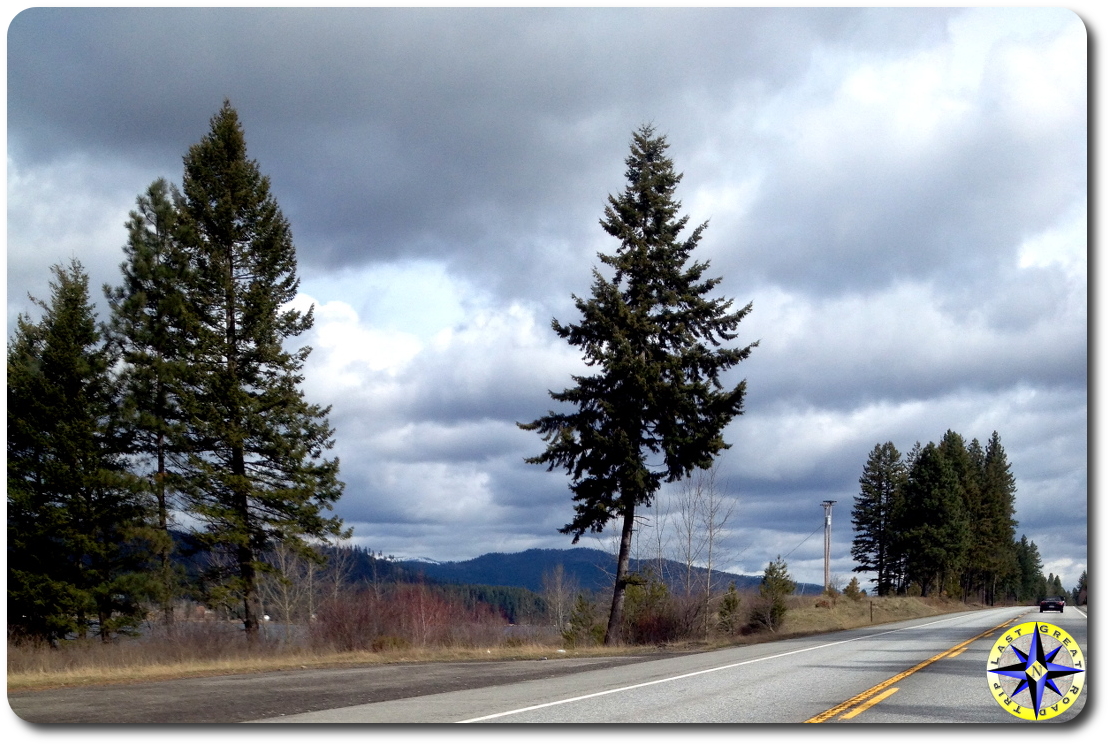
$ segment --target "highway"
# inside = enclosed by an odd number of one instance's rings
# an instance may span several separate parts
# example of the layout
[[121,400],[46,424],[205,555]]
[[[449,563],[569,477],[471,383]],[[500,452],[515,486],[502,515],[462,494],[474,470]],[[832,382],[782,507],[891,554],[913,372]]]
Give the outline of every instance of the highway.
[[[1035,607],[982,610],[677,657],[539,679],[336,708],[255,721],[273,723],[810,723],[816,728],[855,723],[1024,723],[999,705],[990,694],[986,674],[988,656],[997,637],[1021,622],[1044,622],[1066,630],[1087,654],[1087,617],[1083,611],[1069,606],[1064,613],[1039,613]],[[1061,715],[1034,724],[1045,725],[1072,720],[1085,709],[1087,686]]]

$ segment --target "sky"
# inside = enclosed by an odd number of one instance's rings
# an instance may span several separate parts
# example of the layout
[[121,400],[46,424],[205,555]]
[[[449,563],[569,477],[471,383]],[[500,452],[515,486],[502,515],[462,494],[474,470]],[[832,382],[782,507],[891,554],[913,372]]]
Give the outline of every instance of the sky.
[[[553,334],[550,320],[577,321],[572,295],[588,296],[598,253],[617,249],[599,224],[607,197],[624,189],[624,162],[633,130],[647,123],[666,136],[681,180],[676,195],[693,225],[709,221],[695,258],[709,261],[721,295],[752,306],[735,342],[760,344],[724,381],[747,380],[745,412],[727,427],[717,483],[733,510],[719,554],[723,569],[755,575],[780,554],[797,581],[823,582],[822,501],[833,500],[832,573],[844,583],[852,576],[850,508],[870,449],[889,440],[903,452],[954,431],[984,444],[997,430],[1016,476],[1018,532],[1038,544],[1045,568],[1073,587],[1088,561],[1088,31],[1072,10],[989,8],[971,9],[636,9],[152,9],[34,8],[12,17],[7,33],[7,327],[9,340],[17,313],[35,313],[27,294],[47,298],[50,266],[76,257],[85,265],[104,320],[103,284],[118,284],[127,217],[139,194],[159,176],[180,184],[183,157],[227,97],[239,113],[247,142],[293,230],[301,281],[298,307],[315,307],[316,326],[296,341],[314,348],[305,369],[305,397],[330,407],[345,494],[336,507],[360,545],[399,556],[458,561],[489,553],[572,546],[559,530],[574,515],[566,475],[524,462],[545,447],[538,435],[517,428],[557,406],[548,395],[585,370],[580,353]],[[611,548],[612,530],[582,546]],[[663,507],[673,504],[674,485],[659,496]]]

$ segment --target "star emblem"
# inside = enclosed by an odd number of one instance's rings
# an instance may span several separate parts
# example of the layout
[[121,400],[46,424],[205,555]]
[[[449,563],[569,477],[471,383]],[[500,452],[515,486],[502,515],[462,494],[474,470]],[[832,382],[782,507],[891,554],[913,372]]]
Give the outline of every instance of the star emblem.
[[[1064,646],[1059,645],[1047,653],[1040,631],[1034,631],[1032,643],[1028,652],[1024,652],[1011,643],[1010,648],[1017,657],[1019,662],[987,670],[1000,676],[1016,679],[1021,681],[1010,695],[1012,697],[1027,690],[1032,700],[1034,713],[1041,712],[1045,689],[1050,689],[1058,695],[1063,696],[1054,680],[1083,672],[1083,668],[1076,668],[1056,663],[1055,659]],[[1049,644],[1055,643],[1053,639],[1049,637]]]

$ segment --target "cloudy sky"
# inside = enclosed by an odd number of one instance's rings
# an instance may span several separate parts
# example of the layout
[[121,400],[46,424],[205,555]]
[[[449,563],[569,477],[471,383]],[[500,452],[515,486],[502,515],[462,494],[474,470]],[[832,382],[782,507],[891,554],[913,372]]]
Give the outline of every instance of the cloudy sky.
[[28,9],[12,19],[7,34],[7,328],[46,288],[51,264],[78,257],[95,286],[118,282],[125,221],[137,195],[158,176],[180,183],[183,157],[226,97],[239,112],[249,145],[293,229],[302,281],[300,305],[317,307],[305,388],[309,400],[330,405],[346,492],[338,507],[360,544],[393,554],[459,561],[488,552],[571,546],[557,530],[573,516],[566,476],[523,463],[544,448],[539,437],[514,426],[544,414],[583,363],[550,329],[550,320],[575,321],[571,294],[587,295],[598,253],[616,248],[598,224],[607,196],[621,191],[630,133],[645,122],[667,136],[682,181],[677,194],[692,222],[710,221],[699,251],[728,297],[754,305],[737,341],[761,343],[734,377],[747,379],[746,413],[729,426],[719,482],[735,507],[725,548],[731,570],[755,574],[781,553],[798,580],[822,582],[822,500],[834,500],[833,573],[852,576],[850,508],[867,454],[888,439],[903,451],[954,430],[984,443],[997,429],[1017,477],[1019,530],[1039,545],[1045,566],[1071,587],[1087,563],[1088,364],[1087,33],[1078,15],[1060,9],[754,9],[468,10],[50,9]]

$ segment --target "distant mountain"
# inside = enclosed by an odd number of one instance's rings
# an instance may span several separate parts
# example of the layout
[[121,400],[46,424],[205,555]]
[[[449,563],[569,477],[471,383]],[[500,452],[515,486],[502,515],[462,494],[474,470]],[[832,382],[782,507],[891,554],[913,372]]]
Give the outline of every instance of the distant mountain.
[[[419,576],[435,582],[498,586],[521,587],[539,593],[543,588],[543,576],[561,564],[564,572],[581,590],[602,591],[611,589],[616,562],[615,556],[596,549],[576,547],[569,549],[532,549],[514,553],[490,553],[466,561],[433,563],[414,560],[404,560],[394,563],[405,569],[406,574]],[[713,570],[713,586],[723,589],[732,581],[740,591],[759,587],[761,576],[741,575]],[[685,575],[685,565],[666,559],[663,572],[666,580],[673,585],[677,579]],[[813,595],[820,593],[821,587],[814,584],[799,583],[796,594]],[[631,570],[656,565],[656,561],[641,561],[631,560]],[[702,580],[705,576],[705,568],[695,568],[696,575]]]
[[[485,589],[468,589],[472,593],[513,594],[505,589],[524,589],[533,593],[542,593],[544,575],[561,564],[565,576],[581,590],[604,592],[611,591],[616,561],[615,556],[597,549],[577,547],[568,549],[532,549],[514,553],[490,553],[466,561],[442,562],[427,558],[405,559],[377,554],[363,548],[348,548],[348,579],[356,584],[428,581],[432,583],[465,586],[485,586]],[[191,583],[196,583],[209,563],[206,550],[186,533],[174,531],[175,558]],[[759,588],[761,576],[733,574],[714,570],[713,576],[714,587],[723,591],[731,581],[741,591]],[[669,560],[664,562],[664,580],[673,588],[677,588],[685,574],[685,565]],[[534,600],[523,591],[508,604],[499,601],[495,604],[511,615]],[[800,582],[795,593],[814,596],[821,592],[821,586]],[[656,566],[656,562],[631,560],[630,564],[633,571]],[[694,572],[700,582],[704,582],[705,568],[695,567]],[[335,554],[335,548],[324,547],[324,555]]]

